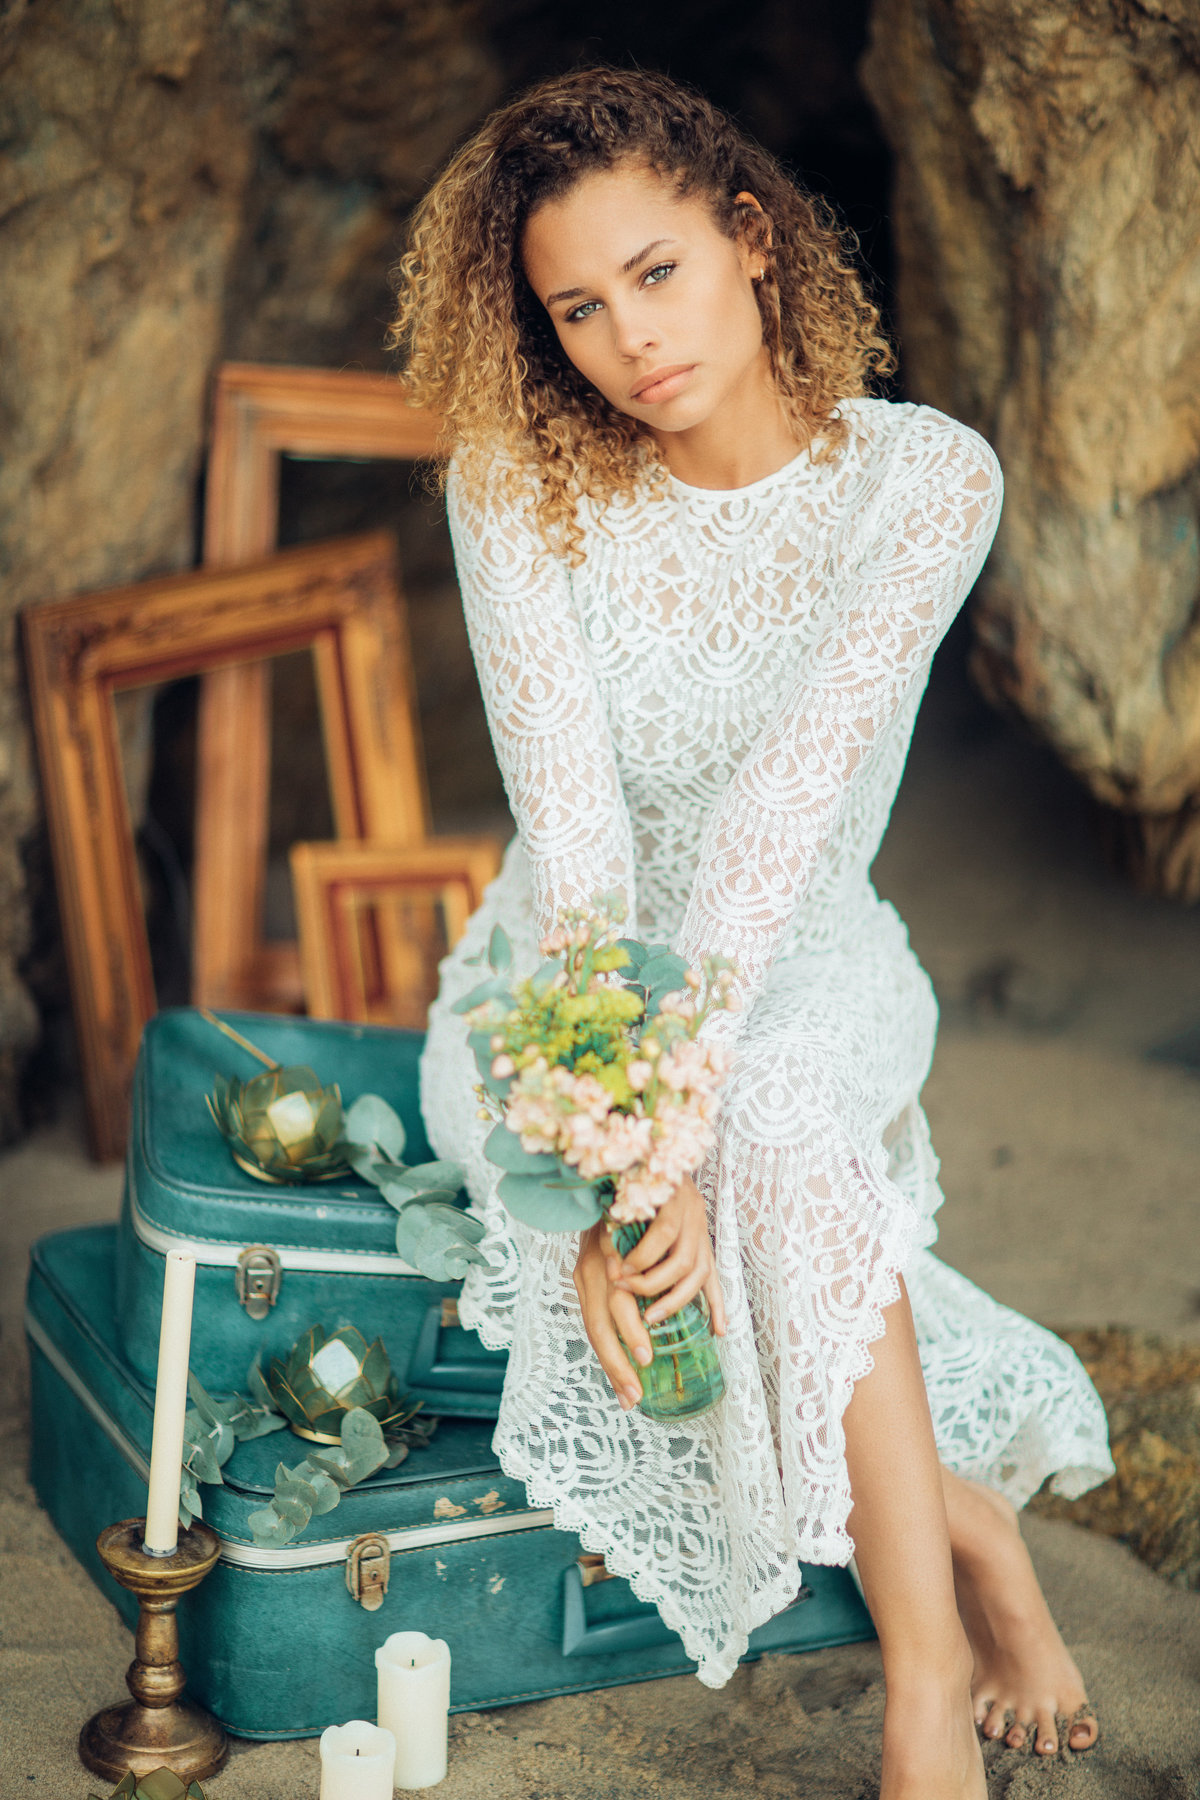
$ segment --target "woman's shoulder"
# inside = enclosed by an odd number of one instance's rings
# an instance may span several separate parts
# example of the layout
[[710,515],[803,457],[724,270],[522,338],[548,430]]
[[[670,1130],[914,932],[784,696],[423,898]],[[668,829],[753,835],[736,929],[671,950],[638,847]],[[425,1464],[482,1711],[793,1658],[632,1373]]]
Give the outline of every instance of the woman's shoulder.
[[978,495],[989,492],[998,499],[1003,487],[1000,465],[990,444],[982,434],[930,405],[862,396],[841,403],[839,411],[851,430],[848,452],[884,501],[908,491],[959,486]]

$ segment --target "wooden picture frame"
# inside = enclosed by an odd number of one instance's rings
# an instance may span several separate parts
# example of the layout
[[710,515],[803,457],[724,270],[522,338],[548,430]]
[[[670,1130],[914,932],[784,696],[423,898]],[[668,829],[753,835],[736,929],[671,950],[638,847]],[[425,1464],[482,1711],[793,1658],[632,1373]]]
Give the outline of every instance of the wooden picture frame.
[[424,783],[413,712],[406,628],[398,591],[394,540],[386,533],[370,533],[285,552],[233,570],[204,570],[32,606],[22,614],[34,718],[67,952],[92,1151],[100,1161],[119,1156],[125,1141],[132,1074],[141,1033],[156,1004],[118,741],[114,697],[118,691],[310,648],[317,664],[336,828],[345,834],[419,840],[425,828]]
[[445,837],[406,847],[367,840],[353,843],[304,842],[293,845],[290,855],[306,1006],[311,1017],[424,1028],[429,1004],[437,990],[437,961],[457,942],[499,868],[502,850],[499,840],[488,836]]
[[[212,671],[203,680],[197,730],[196,846],[193,903],[192,991],[195,1002],[213,1007],[290,1007],[300,986],[298,947],[264,942],[261,923],[267,864],[270,756],[270,689],[264,664],[249,663]],[[437,454],[440,422],[435,414],[408,406],[400,380],[367,373],[236,363],[223,365],[217,377],[206,491],[204,559],[208,566],[228,567],[265,555],[275,547],[278,534],[280,459],[286,452],[315,458],[424,459]]]

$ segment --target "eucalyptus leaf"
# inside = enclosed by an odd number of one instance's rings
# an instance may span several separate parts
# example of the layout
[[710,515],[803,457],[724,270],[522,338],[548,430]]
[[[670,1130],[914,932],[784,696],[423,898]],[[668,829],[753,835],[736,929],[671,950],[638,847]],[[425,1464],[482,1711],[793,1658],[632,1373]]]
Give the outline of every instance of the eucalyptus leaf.
[[497,976],[493,976],[475,987],[450,1007],[454,1014],[463,1015],[469,1012],[489,999],[510,997],[510,988],[508,980]]
[[411,1188],[415,1194],[440,1189],[455,1193],[463,1186],[464,1172],[461,1165],[453,1161],[443,1159],[406,1167],[396,1178],[401,1183]]
[[402,1158],[406,1143],[405,1127],[396,1112],[378,1095],[366,1094],[359,1097],[344,1116],[343,1136],[347,1145],[366,1146],[383,1153],[385,1159],[398,1162]]
[[552,984],[559,972],[559,968],[556,962],[548,960],[542,963],[530,979],[530,985],[535,995],[541,997]]
[[539,1230],[551,1232],[579,1231],[596,1222],[603,1213],[595,1187],[580,1188],[552,1187],[541,1177],[512,1173],[503,1176],[497,1190],[508,1211],[518,1220]]
[[617,947],[624,950],[629,960],[627,967],[634,973],[640,970],[650,954],[646,946],[639,941],[632,939],[622,938],[617,940]]
[[530,1153],[522,1147],[519,1137],[501,1122],[490,1133],[484,1144],[484,1152],[489,1161],[508,1173],[547,1174],[558,1168],[558,1159],[551,1153]]
[[646,960],[638,972],[639,983],[650,991],[672,992],[683,987],[689,966],[685,960],[671,951]]
[[493,927],[488,946],[488,960],[491,968],[499,974],[511,969],[513,955],[511,943],[503,927],[498,924]]

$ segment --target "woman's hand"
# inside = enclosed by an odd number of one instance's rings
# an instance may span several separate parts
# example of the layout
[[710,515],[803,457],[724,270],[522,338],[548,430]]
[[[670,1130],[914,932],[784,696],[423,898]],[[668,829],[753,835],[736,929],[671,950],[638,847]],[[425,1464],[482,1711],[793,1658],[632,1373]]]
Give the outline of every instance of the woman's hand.
[[642,1399],[641,1385],[622,1347],[622,1340],[643,1368],[653,1359],[650,1338],[638,1310],[637,1297],[656,1297],[646,1316],[651,1325],[671,1316],[703,1289],[710,1304],[714,1335],[725,1334],[724,1306],[708,1231],[705,1203],[694,1182],[687,1178],[653,1220],[644,1236],[623,1261],[616,1251],[603,1220],[582,1235],[574,1276],[587,1336],[624,1410],[629,1410]]

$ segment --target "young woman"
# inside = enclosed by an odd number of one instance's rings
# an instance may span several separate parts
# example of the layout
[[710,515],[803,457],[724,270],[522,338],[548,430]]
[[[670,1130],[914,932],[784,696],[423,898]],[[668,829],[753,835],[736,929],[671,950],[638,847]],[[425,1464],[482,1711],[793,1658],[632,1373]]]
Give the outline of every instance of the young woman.
[[[454,445],[447,500],[471,642],[519,835],[467,936],[445,964],[422,1073],[425,1115],[438,1153],[466,1160],[474,1203],[487,1219],[489,1266],[468,1276],[460,1312],[490,1346],[512,1346],[495,1445],[507,1470],[661,1611],[714,1687],[728,1679],[752,1629],[794,1598],[802,1563],[856,1564],[878,1630],[886,1680],[883,1800],[981,1800],[985,1782],[976,1728],[1044,1754],[1085,1750],[1097,1735],[1081,1679],[1048,1615],[1014,1513],[1047,1478],[1073,1496],[1111,1472],[1103,1411],[1079,1364],[1062,1342],[995,1303],[929,1253],[941,1193],[919,1095],[933,1055],[936,1005],[899,918],[869,885],[934,649],[976,578],[996,527],[1001,477],[986,442],[932,409],[865,397],[891,359],[837,226],[725,117],[664,76],[599,69],[548,82],[492,116],[437,180],[418,213],[395,325],[415,399],[443,413]],[[739,1010],[710,1021],[734,1051],[715,1152],[622,1265],[598,1228],[577,1241],[524,1230],[497,1203],[462,1020],[448,1008],[479,976],[469,964],[499,920],[529,968],[559,909],[618,889],[638,934],[737,963]],[[725,1404],[691,1426],[664,1430],[635,1410],[640,1389],[621,1344],[649,1360],[635,1296],[665,1317],[704,1287],[724,1336]]]

